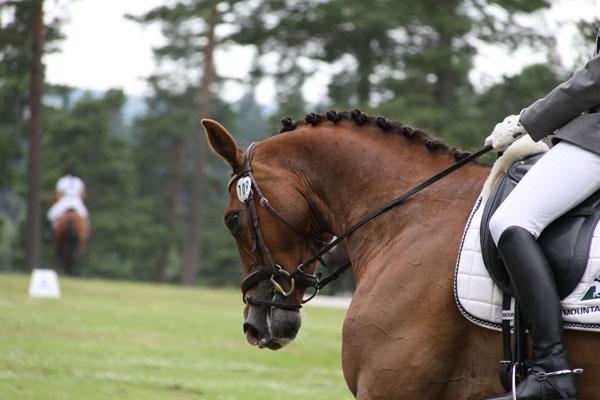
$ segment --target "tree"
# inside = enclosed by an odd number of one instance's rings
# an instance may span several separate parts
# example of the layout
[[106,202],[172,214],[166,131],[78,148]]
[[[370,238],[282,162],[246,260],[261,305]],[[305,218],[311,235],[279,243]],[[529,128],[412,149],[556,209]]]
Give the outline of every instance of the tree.
[[[163,33],[169,42],[165,46],[155,49],[155,54],[159,60],[167,60],[183,66],[185,71],[201,71],[199,82],[199,100],[193,144],[193,166],[191,184],[191,196],[188,205],[189,214],[188,227],[183,252],[181,278],[182,284],[192,284],[196,281],[197,270],[202,258],[202,231],[204,208],[204,195],[206,160],[206,139],[199,119],[212,117],[213,85],[219,78],[215,76],[213,61],[215,49],[226,38],[217,38],[215,32],[218,25],[223,24],[224,19],[234,1],[196,0],[191,2],[178,2],[171,6],[161,6],[141,16],[131,18],[141,23],[159,22],[163,27]],[[185,75],[174,87],[183,92],[196,85]],[[157,84],[164,87],[165,83],[171,80],[172,76],[157,74],[155,78]],[[177,150],[178,162],[182,162],[182,150]],[[175,203],[172,203],[171,210],[175,210]],[[178,145],[182,146],[184,142],[180,141]],[[177,198],[173,195],[173,202]]]
[[[183,93],[174,93],[162,89],[155,92],[148,102],[148,112],[136,119],[133,128],[133,143],[132,158],[136,165],[136,176],[139,183],[136,197],[148,199],[150,203],[149,213],[154,231],[152,245],[148,245],[145,253],[155,273],[152,278],[162,281],[181,282],[181,260],[188,222],[189,202],[192,196],[188,182],[192,179],[193,161],[193,142],[197,133],[198,87],[193,86]],[[239,271],[239,262],[236,249],[223,228],[222,216],[228,193],[222,183],[227,181],[230,170],[220,158],[207,153],[204,183],[205,188],[202,201],[205,208],[202,227],[203,247],[200,275],[204,284],[216,284],[235,283],[237,275],[231,273]],[[216,98],[213,117],[229,126],[237,126],[237,117],[228,105]],[[257,115],[253,114],[254,119],[247,123],[241,132],[254,136],[245,138],[246,144],[256,138],[257,132],[247,128],[256,124]],[[235,109],[246,112],[254,109],[255,105],[246,102]]]
[[[406,123],[426,128],[436,134],[461,142],[464,136],[476,134],[471,126],[464,132],[465,124],[452,121],[469,120],[474,112],[476,95],[468,79],[477,42],[502,42],[513,48],[524,45],[534,45],[539,49],[550,48],[554,41],[520,24],[516,17],[546,8],[550,5],[550,1],[540,0],[517,1],[511,0],[451,0],[447,1],[427,0],[382,0],[367,2],[356,0],[266,0],[254,3],[246,12],[248,16],[240,21],[241,28],[232,38],[242,44],[256,44],[262,59],[256,62],[258,73],[274,76],[282,82],[295,80],[295,88],[316,71],[325,67],[334,71],[328,87],[329,101],[323,105],[341,108],[358,107],[400,119]],[[291,90],[289,85],[281,85],[280,92]]]
[[31,67],[31,18],[29,10],[24,4],[8,3],[0,3],[0,17],[11,15],[12,19],[7,22],[0,21],[0,69],[0,187],[6,189],[14,182],[14,167],[10,168],[21,158],[20,138],[27,136],[26,125],[24,118],[24,113],[28,103],[28,90]]
[[[192,177],[192,192],[190,208],[189,224],[184,249],[181,279],[181,284],[190,285],[195,283],[199,263],[202,252],[202,222],[204,181],[205,170],[206,144],[205,134],[198,124],[196,131],[194,166]],[[198,110],[198,120],[210,117],[213,97],[211,89],[214,78],[215,29],[218,22],[217,1],[212,1],[210,5],[210,13],[207,21],[208,25],[206,34],[207,42],[204,51],[204,57],[203,70],[200,87],[200,106]]]
[[484,115],[485,115],[493,121],[500,121],[508,115],[519,113],[523,108],[528,106],[538,99],[542,98],[555,87],[567,78],[564,72],[555,70],[550,66],[546,64],[537,64],[526,67],[517,75],[510,77],[505,77],[502,82],[491,87],[479,97],[478,105]]
[[[15,178],[20,172],[22,149],[27,148],[27,177],[22,179],[27,182],[27,205],[26,209],[27,227],[25,234],[28,238],[26,268],[38,267],[41,261],[40,254],[40,186],[41,162],[40,143],[43,129],[41,100],[43,85],[43,69],[42,58],[43,54],[55,50],[54,44],[62,38],[60,32],[61,19],[54,19],[43,25],[43,1],[7,1],[0,1],[0,90],[0,187],[0,202],[13,202],[21,188]],[[8,221],[16,223],[15,210],[8,210],[9,216]],[[20,210],[16,210],[16,214],[20,215]]]
[[575,47],[579,53],[578,61],[579,65],[583,65],[589,58],[593,52],[596,38],[598,34],[598,30],[600,29],[600,19],[592,21],[587,21],[581,20],[577,22],[578,39],[575,42]]
[[371,96],[371,75],[377,66],[391,63],[393,39],[387,34],[405,20],[403,1],[393,5],[388,1],[372,1],[350,0],[346,1],[284,0],[266,0],[252,4],[244,10],[238,7],[240,13],[246,13],[245,18],[239,19],[240,29],[231,38],[237,42],[245,45],[252,44],[258,46],[258,53],[265,55],[265,60],[257,60],[255,75],[260,76],[274,76],[278,86],[279,104],[286,104],[289,98],[293,98],[308,76],[312,74],[321,66],[328,64],[338,64],[339,72],[335,74],[330,85],[330,96],[348,106],[367,104]]
[[27,239],[26,262],[26,269],[30,270],[41,266],[41,165],[42,161],[41,144],[43,129],[43,110],[42,106],[43,74],[42,56],[44,51],[43,6],[43,0],[32,0],[32,37],[31,41],[32,47],[32,57],[29,102],[30,115],[29,122],[28,157],[28,170],[27,222],[26,235]]
[[[162,282],[173,278],[172,273],[168,271],[170,262],[175,256],[180,264],[182,247],[179,243],[185,241],[181,217],[184,207],[184,179],[187,174],[186,155],[186,145],[192,136],[196,126],[195,120],[196,116],[195,87],[180,94],[159,87],[154,79],[151,79],[155,94],[147,100],[148,110],[145,115],[137,118],[133,127],[133,155],[139,180],[138,196],[152,199],[152,211],[153,224],[157,229],[156,246],[148,248],[149,253],[154,255],[155,280]],[[177,266],[177,277],[181,267]]]

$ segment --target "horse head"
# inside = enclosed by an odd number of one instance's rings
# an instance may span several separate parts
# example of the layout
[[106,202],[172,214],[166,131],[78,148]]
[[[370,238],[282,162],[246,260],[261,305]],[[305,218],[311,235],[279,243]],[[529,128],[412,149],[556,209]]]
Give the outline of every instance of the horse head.
[[230,133],[215,121],[202,120],[211,146],[232,168],[232,178],[229,185],[230,201],[224,217],[225,224],[235,240],[241,257],[243,273],[242,290],[245,304],[243,328],[248,342],[261,348],[279,349],[292,341],[296,336],[301,324],[300,309],[303,297],[308,287],[316,287],[318,280],[315,274],[316,262],[300,270],[296,267],[312,255],[317,247],[324,245],[330,236],[322,233],[316,227],[313,209],[306,195],[309,191],[303,179],[292,172],[293,168],[286,168],[286,154],[277,155],[277,151],[260,151],[269,145],[265,142],[256,146],[252,145],[245,151],[239,148]]

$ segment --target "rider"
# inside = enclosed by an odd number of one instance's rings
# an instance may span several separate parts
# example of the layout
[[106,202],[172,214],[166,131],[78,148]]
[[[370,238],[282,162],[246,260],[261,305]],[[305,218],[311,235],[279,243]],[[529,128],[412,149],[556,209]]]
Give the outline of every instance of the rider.
[[[485,142],[497,151],[503,151],[516,139],[528,133],[536,142],[555,132],[552,141],[555,145],[533,166],[490,219],[490,230],[513,284],[533,342],[533,360],[526,376],[516,389],[516,399],[577,399],[577,387],[565,348],[560,300],[552,271],[536,240],[545,227],[600,188],[600,55],[600,29],[593,58],[567,81],[553,89],[550,93],[516,115],[509,116],[497,125]],[[512,400],[512,392],[489,400]]]
[[52,224],[53,228],[55,228],[58,220],[65,212],[71,209],[75,210],[87,223],[88,217],[88,211],[83,202],[83,198],[85,197],[85,186],[83,182],[79,177],[75,175],[71,167],[66,167],[63,172],[63,176],[58,181],[56,185],[56,194],[57,200],[49,210],[47,215]]

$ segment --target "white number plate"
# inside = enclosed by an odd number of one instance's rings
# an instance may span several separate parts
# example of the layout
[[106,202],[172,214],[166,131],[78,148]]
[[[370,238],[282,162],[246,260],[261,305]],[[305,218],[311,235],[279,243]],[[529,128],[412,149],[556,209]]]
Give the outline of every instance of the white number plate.
[[246,202],[250,194],[251,190],[251,181],[250,177],[246,176],[247,177],[240,178],[237,183],[236,187],[237,195],[240,201],[242,202]]

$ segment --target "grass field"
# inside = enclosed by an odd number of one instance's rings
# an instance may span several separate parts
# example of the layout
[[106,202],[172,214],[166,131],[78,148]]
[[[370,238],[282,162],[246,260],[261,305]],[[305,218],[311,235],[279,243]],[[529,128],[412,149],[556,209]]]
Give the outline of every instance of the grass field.
[[0,274],[0,399],[86,399],[180,399],[291,400],[352,399],[341,373],[341,329],[345,310],[310,307],[305,309],[303,325],[297,340],[285,349],[277,351],[259,350],[248,345],[242,331],[242,311],[241,294],[235,290],[215,290],[123,282],[60,278],[61,299],[35,299],[28,296],[29,275]]

